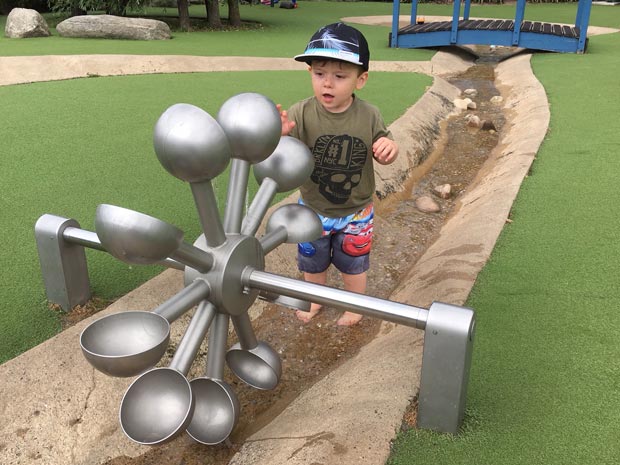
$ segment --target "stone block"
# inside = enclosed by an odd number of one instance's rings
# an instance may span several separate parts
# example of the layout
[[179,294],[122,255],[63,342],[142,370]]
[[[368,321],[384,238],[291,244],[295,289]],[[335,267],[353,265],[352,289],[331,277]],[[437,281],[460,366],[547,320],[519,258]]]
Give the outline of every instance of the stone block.
[[128,18],[109,15],[86,15],[72,17],[58,24],[56,29],[61,36],[65,37],[88,38],[120,39],[135,40],[161,40],[170,39],[171,34],[169,26],[164,21],[140,18]]
[[9,38],[20,38],[43,37],[50,36],[49,28],[45,20],[36,10],[21,8],[13,8],[8,15],[5,28],[5,36]]

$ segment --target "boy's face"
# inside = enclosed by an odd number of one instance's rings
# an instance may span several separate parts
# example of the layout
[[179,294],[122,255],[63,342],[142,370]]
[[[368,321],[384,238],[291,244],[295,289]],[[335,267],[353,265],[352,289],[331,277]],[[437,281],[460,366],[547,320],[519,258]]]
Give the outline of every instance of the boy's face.
[[355,90],[359,90],[363,88],[368,78],[368,72],[364,71],[362,73],[362,68],[356,65],[340,61],[329,60],[323,61],[314,60],[310,65],[309,70],[311,74],[313,91],[315,96],[326,110],[333,113],[340,113],[349,108],[353,101],[353,94]]

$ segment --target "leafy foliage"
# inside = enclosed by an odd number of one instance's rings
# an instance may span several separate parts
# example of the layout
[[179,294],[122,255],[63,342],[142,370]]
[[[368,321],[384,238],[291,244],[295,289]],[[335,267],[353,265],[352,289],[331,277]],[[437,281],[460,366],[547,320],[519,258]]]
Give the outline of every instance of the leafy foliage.
[[24,8],[33,9],[41,13],[49,11],[48,5],[46,0],[0,0],[0,14],[7,14],[14,8]]
[[103,11],[107,14],[116,15],[120,16],[124,15],[129,11],[135,11],[143,8],[143,4],[142,0],[48,0],[48,4],[53,12],[68,12],[75,14],[96,11]]

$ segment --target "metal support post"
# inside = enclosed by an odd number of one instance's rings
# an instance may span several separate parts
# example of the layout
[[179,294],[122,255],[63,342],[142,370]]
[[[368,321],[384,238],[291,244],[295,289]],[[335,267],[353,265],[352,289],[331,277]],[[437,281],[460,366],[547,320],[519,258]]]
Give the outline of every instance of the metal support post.
[[65,240],[63,236],[64,229],[71,227],[80,228],[78,221],[44,213],[35,224],[35,235],[43,280],[48,300],[53,303],[57,304],[65,311],[71,310],[74,306],[83,304],[88,301],[91,295],[85,252],[83,246],[71,243]]
[[463,421],[474,337],[475,319],[473,310],[448,304],[435,302],[430,307],[426,324],[421,374],[417,425],[421,428],[457,434]]

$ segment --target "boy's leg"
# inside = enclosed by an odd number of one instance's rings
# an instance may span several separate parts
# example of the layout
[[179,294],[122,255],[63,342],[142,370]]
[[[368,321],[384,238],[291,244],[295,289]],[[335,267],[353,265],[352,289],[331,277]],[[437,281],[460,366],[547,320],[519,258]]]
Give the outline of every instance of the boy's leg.
[[[324,236],[319,239],[310,243],[303,243],[299,245],[297,258],[298,264],[298,269],[303,272],[305,281],[322,285],[326,284],[328,270],[331,260],[331,236]],[[309,322],[323,307],[319,304],[312,303],[309,312],[297,311],[296,315],[298,319],[305,323]]]
[[[343,280],[345,290],[362,294],[366,292],[367,278],[367,271],[359,274],[349,274],[341,273]],[[362,319],[362,315],[346,311],[337,321],[337,325],[342,326],[351,326],[356,324]]]
[[[315,316],[321,311],[322,305],[314,303],[312,303],[309,313],[299,310],[296,311],[296,315],[298,319],[305,323],[307,323]],[[310,273],[304,272],[304,280],[311,283],[320,284],[325,285],[327,280],[327,270],[320,273]]]

